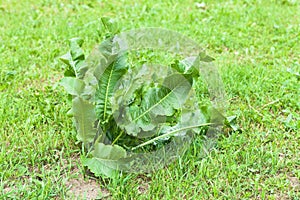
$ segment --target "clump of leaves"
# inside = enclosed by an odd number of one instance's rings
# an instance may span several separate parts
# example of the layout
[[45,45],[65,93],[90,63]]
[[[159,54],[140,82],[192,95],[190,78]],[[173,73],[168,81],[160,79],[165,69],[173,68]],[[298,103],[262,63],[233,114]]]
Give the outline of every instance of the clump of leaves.
[[[198,109],[194,99],[193,87],[199,76],[199,72],[183,61],[176,61],[166,69],[144,66],[137,68],[128,65],[126,61],[127,54],[123,52],[114,53],[112,40],[108,39],[96,48],[87,59],[81,47],[83,40],[76,38],[70,40],[70,51],[60,59],[67,65],[61,84],[72,97],[72,108],[69,113],[74,119],[77,131],[77,138],[83,145],[86,155],[83,164],[89,168],[96,176],[113,176],[117,170],[130,170],[135,165],[149,165],[149,162],[160,162],[170,155],[183,150],[180,146],[187,142],[191,139],[193,134],[203,132],[208,125],[209,118]],[[148,158],[155,154],[156,159]]]

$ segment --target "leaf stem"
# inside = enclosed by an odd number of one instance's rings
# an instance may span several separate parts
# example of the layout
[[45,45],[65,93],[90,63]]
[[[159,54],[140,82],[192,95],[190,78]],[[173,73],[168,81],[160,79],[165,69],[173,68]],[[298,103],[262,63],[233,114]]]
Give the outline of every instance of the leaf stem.
[[[72,59],[70,64],[71,64],[72,67],[74,71],[76,79],[77,77],[78,79],[78,74],[76,68],[76,63],[74,62],[77,62]],[[70,54],[71,56],[71,51]]]
[[115,139],[112,143],[113,146],[117,141],[123,134],[124,131],[121,131],[121,132]]
[[162,135],[156,137],[135,147],[132,148],[132,150],[135,150],[149,144],[154,142],[158,140],[166,137],[171,136],[176,133],[181,131],[190,129],[204,126],[211,125],[214,123],[204,123],[202,124],[196,125],[184,127],[179,129],[174,130]]

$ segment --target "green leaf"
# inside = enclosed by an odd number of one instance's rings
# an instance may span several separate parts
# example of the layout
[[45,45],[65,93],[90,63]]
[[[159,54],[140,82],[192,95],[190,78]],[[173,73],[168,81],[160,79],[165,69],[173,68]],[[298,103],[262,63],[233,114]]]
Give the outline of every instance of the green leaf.
[[60,85],[64,87],[67,92],[72,95],[79,96],[80,96],[84,89],[85,85],[83,81],[79,79],[71,77],[65,77],[60,80]]
[[60,57],[60,60],[64,63],[69,66],[71,66],[72,58],[71,54],[69,53],[71,52],[67,52],[67,53]]
[[180,74],[173,74],[173,75],[166,77],[161,88],[149,88],[146,92],[141,101],[141,105],[134,105],[128,108],[126,114],[130,122],[125,126],[128,135],[129,134],[135,136],[141,131],[148,131],[153,130],[157,125],[153,123],[158,116],[172,116],[177,108],[179,110],[186,100],[191,89],[191,83],[187,78]]
[[80,38],[74,38],[70,39],[70,53],[73,60],[83,60],[85,59],[84,54],[84,53],[81,47],[83,43],[83,40]]
[[213,123],[207,123],[208,120],[199,109],[194,109],[194,108],[191,110],[183,109],[180,116],[176,120],[177,123],[174,126],[164,125],[161,127],[157,137],[151,139],[133,148],[132,150],[142,147],[155,142],[161,141],[168,140],[173,136],[182,136],[187,134],[187,132],[191,131],[194,133],[199,134],[203,128],[212,124]]
[[108,120],[107,119],[111,116],[112,112],[111,111],[111,107],[110,98],[112,97],[115,87],[117,83],[120,79],[126,72],[127,68],[126,62],[126,58],[124,54],[119,55],[109,54],[108,53],[107,48],[106,51],[102,51],[104,56],[106,57],[106,63],[102,63],[102,65],[100,64],[96,70],[99,72],[103,71],[103,72],[99,78],[98,84],[95,95],[96,103],[96,108],[97,118],[103,121],[103,122]]
[[100,176],[103,175],[108,177],[112,177],[116,174],[116,170],[120,169],[122,164],[123,163],[119,160],[126,157],[126,150],[121,147],[117,145],[106,145],[102,143],[97,143],[96,142],[94,151],[92,153],[93,157],[91,158],[86,158],[83,160],[83,164],[89,168],[96,176]]
[[235,116],[230,116],[226,117],[225,124],[226,125],[232,129],[234,131],[241,131],[241,129],[237,123],[236,124],[237,116],[233,115]]
[[102,35],[104,31],[106,38],[107,38],[111,37],[120,32],[120,28],[118,23],[116,22],[118,21],[111,18],[105,17],[101,17],[101,23],[103,27],[101,31],[102,31]]
[[83,142],[86,146],[94,140],[97,132],[97,128],[94,128],[94,124],[96,120],[96,115],[94,109],[94,105],[90,102],[83,99],[82,97],[76,96],[73,100],[73,104],[72,113],[75,119],[77,131],[78,133],[77,137],[79,141]]
[[199,55],[200,61],[207,62],[211,62],[215,60],[214,58],[207,55],[203,52],[202,51]]
[[79,38],[73,38],[72,40],[71,38],[69,45],[71,50],[64,55],[60,57],[60,60],[67,65],[64,76],[68,76],[82,78],[83,78],[84,73],[83,75],[80,71],[83,66],[84,66],[84,62],[85,58],[83,50],[82,51],[81,47],[83,43],[83,40]]
[[193,64],[195,60],[195,58],[193,57],[189,57],[187,58],[183,59],[185,60],[181,60],[179,61],[177,60],[170,66],[175,69],[180,73],[183,74],[191,74],[196,73],[194,74],[198,75],[197,71],[193,65]]

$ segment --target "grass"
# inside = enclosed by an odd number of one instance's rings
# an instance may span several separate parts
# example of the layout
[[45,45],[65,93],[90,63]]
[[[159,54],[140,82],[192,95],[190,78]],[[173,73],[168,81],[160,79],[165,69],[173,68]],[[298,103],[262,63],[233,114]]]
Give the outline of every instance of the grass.
[[94,179],[110,199],[300,199],[300,130],[299,76],[295,74],[300,72],[300,2],[291,0],[262,0],[226,1],[206,0],[206,8],[197,8],[197,4],[191,0],[175,1],[141,1],[137,4],[133,1],[79,1],[37,1],[29,0],[25,1],[5,0],[0,3],[0,138],[0,199],[67,199],[70,188],[67,183],[72,179],[81,178],[83,171],[79,161],[80,148],[75,144],[76,138],[71,121],[66,115],[70,105],[67,100],[67,95],[57,84],[63,73],[62,65],[57,58],[68,50],[68,38],[81,37],[85,42],[83,47],[88,54],[94,45],[102,41],[104,36],[113,33],[101,25],[99,17],[109,17],[117,21],[121,31],[142,27],[161,27],[175,30],[192,38],[207,49],[207,53],[215,58],[227,92],[229,105],[227,115],[236,115],[238,123],[244,131],[234,132],[219,139],[215,149],[204,158],[200,157],[200,141],[195,141],[184,157],[173,163],[168,167],[148,175],[121,175],[119,179],[103,181]]

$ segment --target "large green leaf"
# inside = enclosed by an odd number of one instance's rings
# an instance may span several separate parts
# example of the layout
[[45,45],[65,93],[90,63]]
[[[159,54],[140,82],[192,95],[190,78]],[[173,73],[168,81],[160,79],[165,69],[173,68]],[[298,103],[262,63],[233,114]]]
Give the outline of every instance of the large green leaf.
[[175,113],[175,109],[179,109],[183,105],[186,100],[191,89],[191,83],[189,79],[179,74],[173,74],[173,75],[166,77],[161,87],[148,88],[142,98],[140,105],[136,105],[130,106],[127,110],[126,115],[128,118],[129,123],[125,127],[128,134],[135,136],[141,131],[148,131],[153,130],[156,126],[156,118],[159,116],[171,116]]
[[106,145],[102,143],[96,143],[94,147],[95,147],[94,151],[92,153],[93,157],[91,158],[86,158],[83,160],[83,164],[89,168],[96,176],[99,176],[104,175],[110,177],[114,176],[117,170],[122,168],[121,166],[122,164],[120,160],[126,157],[126,150],[121,147],[117,145]]
[[99,81],[95,96],[96,98],[96,107],[97,117],[105,122],[107,119],[111,114],[111,106],[110,99],[112,96],[115,87],[117,83],[122,76],[126,71],[126,69],[125,62],[123,62],[124,58],[118,58],[118,59],[108,66],[102,75]]
[[96,120],[96,116],[94,108],[94,105],[90,102],[86,100],[79,96],[77,96],[73,98],[73,102],[72,113],[75,119],[77,131],[78,132],[77,136],[78,140],[82,142],[86,145],[94,141],[97,131],[98,130],[94,128],[94,124]]
[[106,53],[108,52],[104,52],[106,57],[106,63],[102,63],[102,65],[100,64],[96,70],[99,72],[103,71],[103,73],[99,77],[98,84],[95,95],[96,106],[96,110],[97,118],[103,121],[104,123],[111,115],[111,107],[110,98],[112,97],[115,87],[117,83],[120,79],[126,72],[127,67],[126,64],[126,58],[124,54],[120,55],[110,55]]
[[84,81],[80,79],[72,77],[65,77],[61,80],[60,84],[64,87],[67,92],[73,96],[72,104],[73,103],[72,109],[67,113],[74,117],[77,130],[77,136],[78,140],[82,142],[87,146],[95,139],[97,131],[94,127],[94,122],[96,121],[96,117],[93,103],[87,100],[93,92],[93,88],[85,85]]

